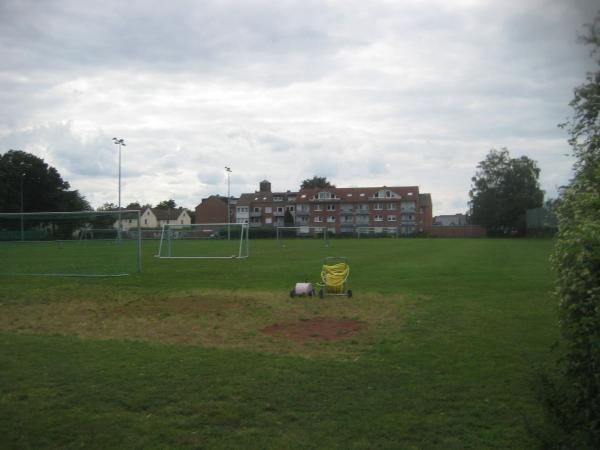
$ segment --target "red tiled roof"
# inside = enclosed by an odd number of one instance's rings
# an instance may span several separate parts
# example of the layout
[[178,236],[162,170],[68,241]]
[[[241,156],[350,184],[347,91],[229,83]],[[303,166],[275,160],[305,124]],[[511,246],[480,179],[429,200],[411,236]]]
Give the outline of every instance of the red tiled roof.
[[414,198],[419,195],[419,190],[418,186],[397,186],[395,187],[382,186],[378,187],[364,187],[342,188],[336,188],[332,187],[328,188],[316,188],[299,190],[296,202],[308,201],[317,196],[319,192],[329,192],[333,195],[341,200],[356,200],[372,198],[378,192],[382,190],[388,190],[394,192],[402,198]]

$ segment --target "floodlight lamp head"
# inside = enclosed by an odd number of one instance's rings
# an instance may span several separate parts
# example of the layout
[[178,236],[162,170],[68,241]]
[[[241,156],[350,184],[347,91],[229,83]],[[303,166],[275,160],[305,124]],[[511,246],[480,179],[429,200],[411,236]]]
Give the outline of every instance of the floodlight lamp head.
[[225,166],[225,170],[228,172],[231,172],[231,168],[227,166]]

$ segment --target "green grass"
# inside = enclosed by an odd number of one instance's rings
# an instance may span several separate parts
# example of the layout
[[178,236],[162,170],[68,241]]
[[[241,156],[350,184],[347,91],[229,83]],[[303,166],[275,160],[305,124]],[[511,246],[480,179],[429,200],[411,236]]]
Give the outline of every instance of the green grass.
[[[4,448],[359,448],[530,448],[536,445],[526,426],[544,427],[544,413],[534,394],[534,367],[552,365],[550,347],[557,335],[555,300],[551,298],[552,278],[548,262],[552,241],[541,240],[360,239],[332,241],[329,249],[316,241],[291,242],[279,249],[275,241],[251,241],[248,260],[161,260],[153,257],[157,243],[145,242],[142,274],[110,279],[79,279],[0,276],[0,446]],[[260,332],[268,325],[309,319],[318,317],[362,320],[368,325],[349,338],[328,342],[312,339],[298,343]],[[296,281],[317,281],[324,256],[346,256],[351,264],[350,284],[355,298],[290,299],[287,294]]]

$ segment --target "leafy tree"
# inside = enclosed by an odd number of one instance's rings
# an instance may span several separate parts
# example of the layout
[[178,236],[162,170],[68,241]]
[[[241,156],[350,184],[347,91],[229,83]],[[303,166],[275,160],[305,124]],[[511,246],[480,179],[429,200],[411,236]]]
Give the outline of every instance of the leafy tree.
[[21,208],[21,182],[23,187],[23,212],[64,211],[91,210],[91,206],[83,196],[76,190],[71,190],[68,182],[64,181],[56,169],[46,164],[44,160],[32,154],[19,150],[10,150],[0,156],[0,212],[19,212]]
[[111,202],[106,202],[101,206],[97,208],[97,211],[117,211],[119,206]]
[[[568,185],[562,189],[556,210],[558,219],[558,231],[555,249],[552,260],[556,273],[557,293],[559,298],[560,326],[562,340],[565,345],[565,355],[561,363],[562,380],[553,386],[554,397],[549,400],[549,404],[565,436],[560,448],[600,448],[600,125],[599,121],[600,105],[600,69],[588,74],[585,83],[575,88],[571,104],[575,115],[562,126],[569,132],[569,141],[575,161],[574,176]],[[600,13],[592,24],[587,26],[587,34],[581,38],[584,43],[592,46],[592,56],[600,56]],[[600,66],[600,57],[595,62]]]
[[156,205],[156,208],[161,209],[169,209],[169,208],[173,209],[177,207],[176,203],[173,199],[169,199],[169,200],[162,201]]
[[323,188],[330,187],[334,188],[335,186],[331,184],[325,177],[320,177],[315,175],[311,178],[303,180],[301,185],[301,189]]
[[294,218],[289,210],[286,210],[285,214],[284,215],[284,226],[294,226]]
[[126,209],[131,210],[141,210],[142,208],[141,204],[138,202],[131,202],[133,203],[129,203],[126,207]]
[[539,186],[538,179],[540,171],[536,162],[523,155],[519,158],[511,158],[507,149],[496,150],[492,148],[484,160],[478,164],[476,174],[472,179],[473,184],[469,194],[471,198],[470,202],[472,223],[486,227],[489,233],[494,235],[513,234],[524,234],[526,229],[526,209],[541,207],[543,200],[543,192]]

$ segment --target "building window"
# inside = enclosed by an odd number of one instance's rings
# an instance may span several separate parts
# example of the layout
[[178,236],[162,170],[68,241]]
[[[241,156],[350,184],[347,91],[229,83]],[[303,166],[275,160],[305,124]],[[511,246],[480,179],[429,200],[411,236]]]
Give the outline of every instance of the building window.
[[286,209],[291,212],[294,212],[295,210],[295,206],[291,205],[287,206],[286,205]]
[[383,220],[383,216],[381,215],[375,215],[374,220],[376,222],[382,222]]
[[148,222],[147,219],[144,219],[145,226],[146,225],[147,225]]
[[316,206],[315,204],[313,210],[316,211],[322,211],[322,205],[317,204]]
[[314,218],[314,222],[317,223],[318,223],[322,222],[322,218],[319,216],[315,216]]
[[265,213],[270,213],[268,214],[272,213],[272,207],[265,207]]
[[395,215],[388,215],[387,217],[387,221],[391,222],[395,222],[397,219]]
[[383,210],[383,204],[381,203],[376,203],[374,206],[374,210]]
[[335,216],[331,215],[327,217],[327,222],[335,222]]
[[283,197],[279,196],[274,196],[273,199],[273,201],[283,201]]
[[271,217],[267,217],[265,220],[266,225],[267,224],[271,224],[272,222],[272,221]]
[[327,211],[335,211],[335,204],[328,204],[327,207]]
[[318,197],[320,199],[330,199],[331,197],[331,193],[329,192],[319,192]]
[[284,212],[284,208],[282,207],[277,207],[277,213],[282,213]]
[[255,207],[254,206],[253,211],[257,213],[260,212],[261,212],[261,208],[259,207]]
[[358,206],[358,210],[361,211],[368,211],[369,209],[369,208],[368,204],[359,204]]
[[388,203],[387,206],[387,210],[396,210],[396,204],[394,203]]

